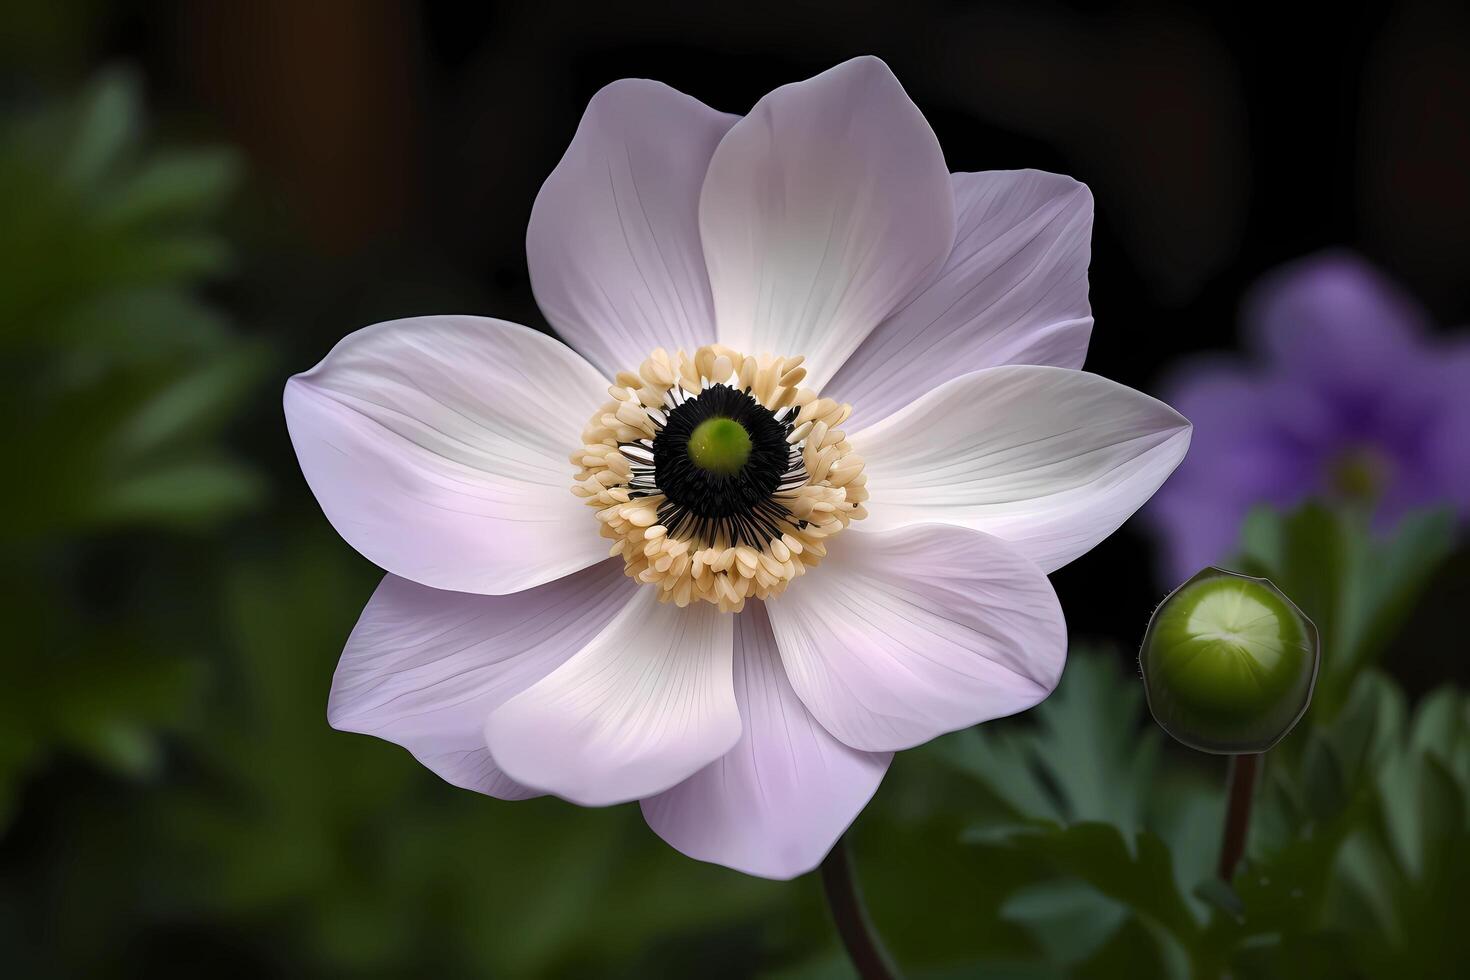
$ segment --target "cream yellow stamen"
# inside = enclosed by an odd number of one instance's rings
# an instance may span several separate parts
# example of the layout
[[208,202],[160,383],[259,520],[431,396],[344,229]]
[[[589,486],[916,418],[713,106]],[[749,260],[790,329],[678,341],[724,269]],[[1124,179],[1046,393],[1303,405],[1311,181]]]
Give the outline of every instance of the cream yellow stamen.
[[[658,599],[683,606],[698,600],[716,603],[722,611],[739,611],[748,598],[766,599],[777,594],[826,555],[825,539],[866,515],[867,490],[862,458],[853,452],[841,428],[852,408],[798,386],[808,376],[803,357],[750,356],[721,345],[708,345],[690,354],[655,349],[635,372],[619,372],[608,390],[610,398],[591,419],[582,435],[584,445],[569,457],[578,470],[571,490],[595,510],[601,534],[614,542],[608,554],[623,557],[628,576],[659,588]],[[749,407],[751,398],[771,415],[753,407],[788,463],[748,514],[737,512],[734,517],[698,518],[665,491],[675,489],[670,472],[660,487],[654,459],[654,443],[675,411],[717,384],[743,391],[750,399],[718,390],[709,397],[736,397]],[[717,424],[703,426],[692,453],[687,443],[678,449],[689,458],[678,463],[739,480],[751,443],[728,426],[741,424],[717,415]],[[772,450],[768,445],[764,465],[769,468]]]

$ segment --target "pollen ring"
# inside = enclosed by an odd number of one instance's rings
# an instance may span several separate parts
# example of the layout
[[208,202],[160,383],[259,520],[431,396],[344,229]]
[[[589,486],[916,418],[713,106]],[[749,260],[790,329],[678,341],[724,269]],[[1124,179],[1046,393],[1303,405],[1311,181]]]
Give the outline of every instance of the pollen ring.
[[[801,357],[747,356],[722,345],[709,345],[689,354],[656,349],[635,372],[620,372],[606,402],[583,432],[584,447],[570,458],[579,468],[572,491],[596,509],[602,535],[614,541],[610,554],[623,557],[628,576],[660,588],[660,599],[683,606],[696,599],[713,602],[726,611],[739,611],[748,597],[764,599],[777,594],[827,554],[824,540],[865,515],[866,485],[862,459],[853,452],[840,427],[852,409],[799,386],[806,374]],[[730,420],[739,430],[722,423],[735,448],[706,445],[700,432],[711,432],[710,420]]]

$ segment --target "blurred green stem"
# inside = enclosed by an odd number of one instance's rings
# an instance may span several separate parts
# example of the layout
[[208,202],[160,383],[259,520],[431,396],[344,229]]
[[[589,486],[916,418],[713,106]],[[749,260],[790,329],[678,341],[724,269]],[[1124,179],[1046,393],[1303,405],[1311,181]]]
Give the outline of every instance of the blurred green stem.
[[1250,814],[1254,797],[1258,771],[1262,754],[1247,753],[1232,756],[1229,769],[1227,808],[1219,858],[1218,873],[1221,880],[1227,883],[1232,881],[1237,866],[1244,852],[1248,833]]
[[819,868],[826,898],[839,934],[857,974],[864,980],[896,980],[900,975],[876,933],[863,901],[854,871],[852,859],[843,835],[835,844]]

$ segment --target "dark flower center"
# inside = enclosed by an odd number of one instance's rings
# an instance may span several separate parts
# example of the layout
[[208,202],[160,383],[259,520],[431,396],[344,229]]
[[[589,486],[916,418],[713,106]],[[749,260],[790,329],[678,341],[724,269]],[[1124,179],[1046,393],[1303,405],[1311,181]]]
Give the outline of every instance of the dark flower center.
[[774,494],[800,485],[807,480],[801,452],[786,441],[792,432],[796,409],[783,410],[779,417],[746,392],[723,384],[713,384],[691,398],[676,388],[670,393],[678,402],[668,409],[654,439],[623,446],[624,455],[634,463],[629,495],[635,498],[661,493],[666,499],[658,508],[658,520],[674,536],[688,534],[711,545],[723,539],[730,545],[760,545],[805,522],[795,521]]
[[865,504],[869,497],[863,463],[841,429],[853,407],[800,386],[807,374],[803,357],[748,355],[716,343],[688,352],[654,349],[635,371],[618,371],[603,403],[582,432],[583,446],[569,458],[578,468],[571,492],[595,509],[601,535],[615,542],[608,555],[622,557],[628,577],[657,588],[657,600],[683,607],[695,602],[713,603],[723,612],[740,612],[748,599],[763,600],[783,592],[790,582],[827,556],[827,539],[868,514]]
[[1372,446],[1358,446],[1343,452],[1332,459],[1328,466],[1327,484],[1330,492],[1344,500],[1371,503],[1377,500],[1387,488],[1393,477],[1393,463],[1383,452]]

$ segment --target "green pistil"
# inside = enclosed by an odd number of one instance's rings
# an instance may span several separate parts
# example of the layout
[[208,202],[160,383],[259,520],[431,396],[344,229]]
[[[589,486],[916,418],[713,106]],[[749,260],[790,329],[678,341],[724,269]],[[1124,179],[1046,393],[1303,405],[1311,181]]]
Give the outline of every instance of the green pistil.
[[699,424],[691,434],[687,445],[689,458],[697,467],[716,474],[733,475],[739,472],[749,457],[752,445],[750,436],[743,426],[730,418],[710,418]]
[[1371,503],[1379,498],[1392,477],[1392,464],[1383,454],[1372,447],[1360,447],[1341,454],[1330,463],[1328,482],[1333,493],[1344,500]]

